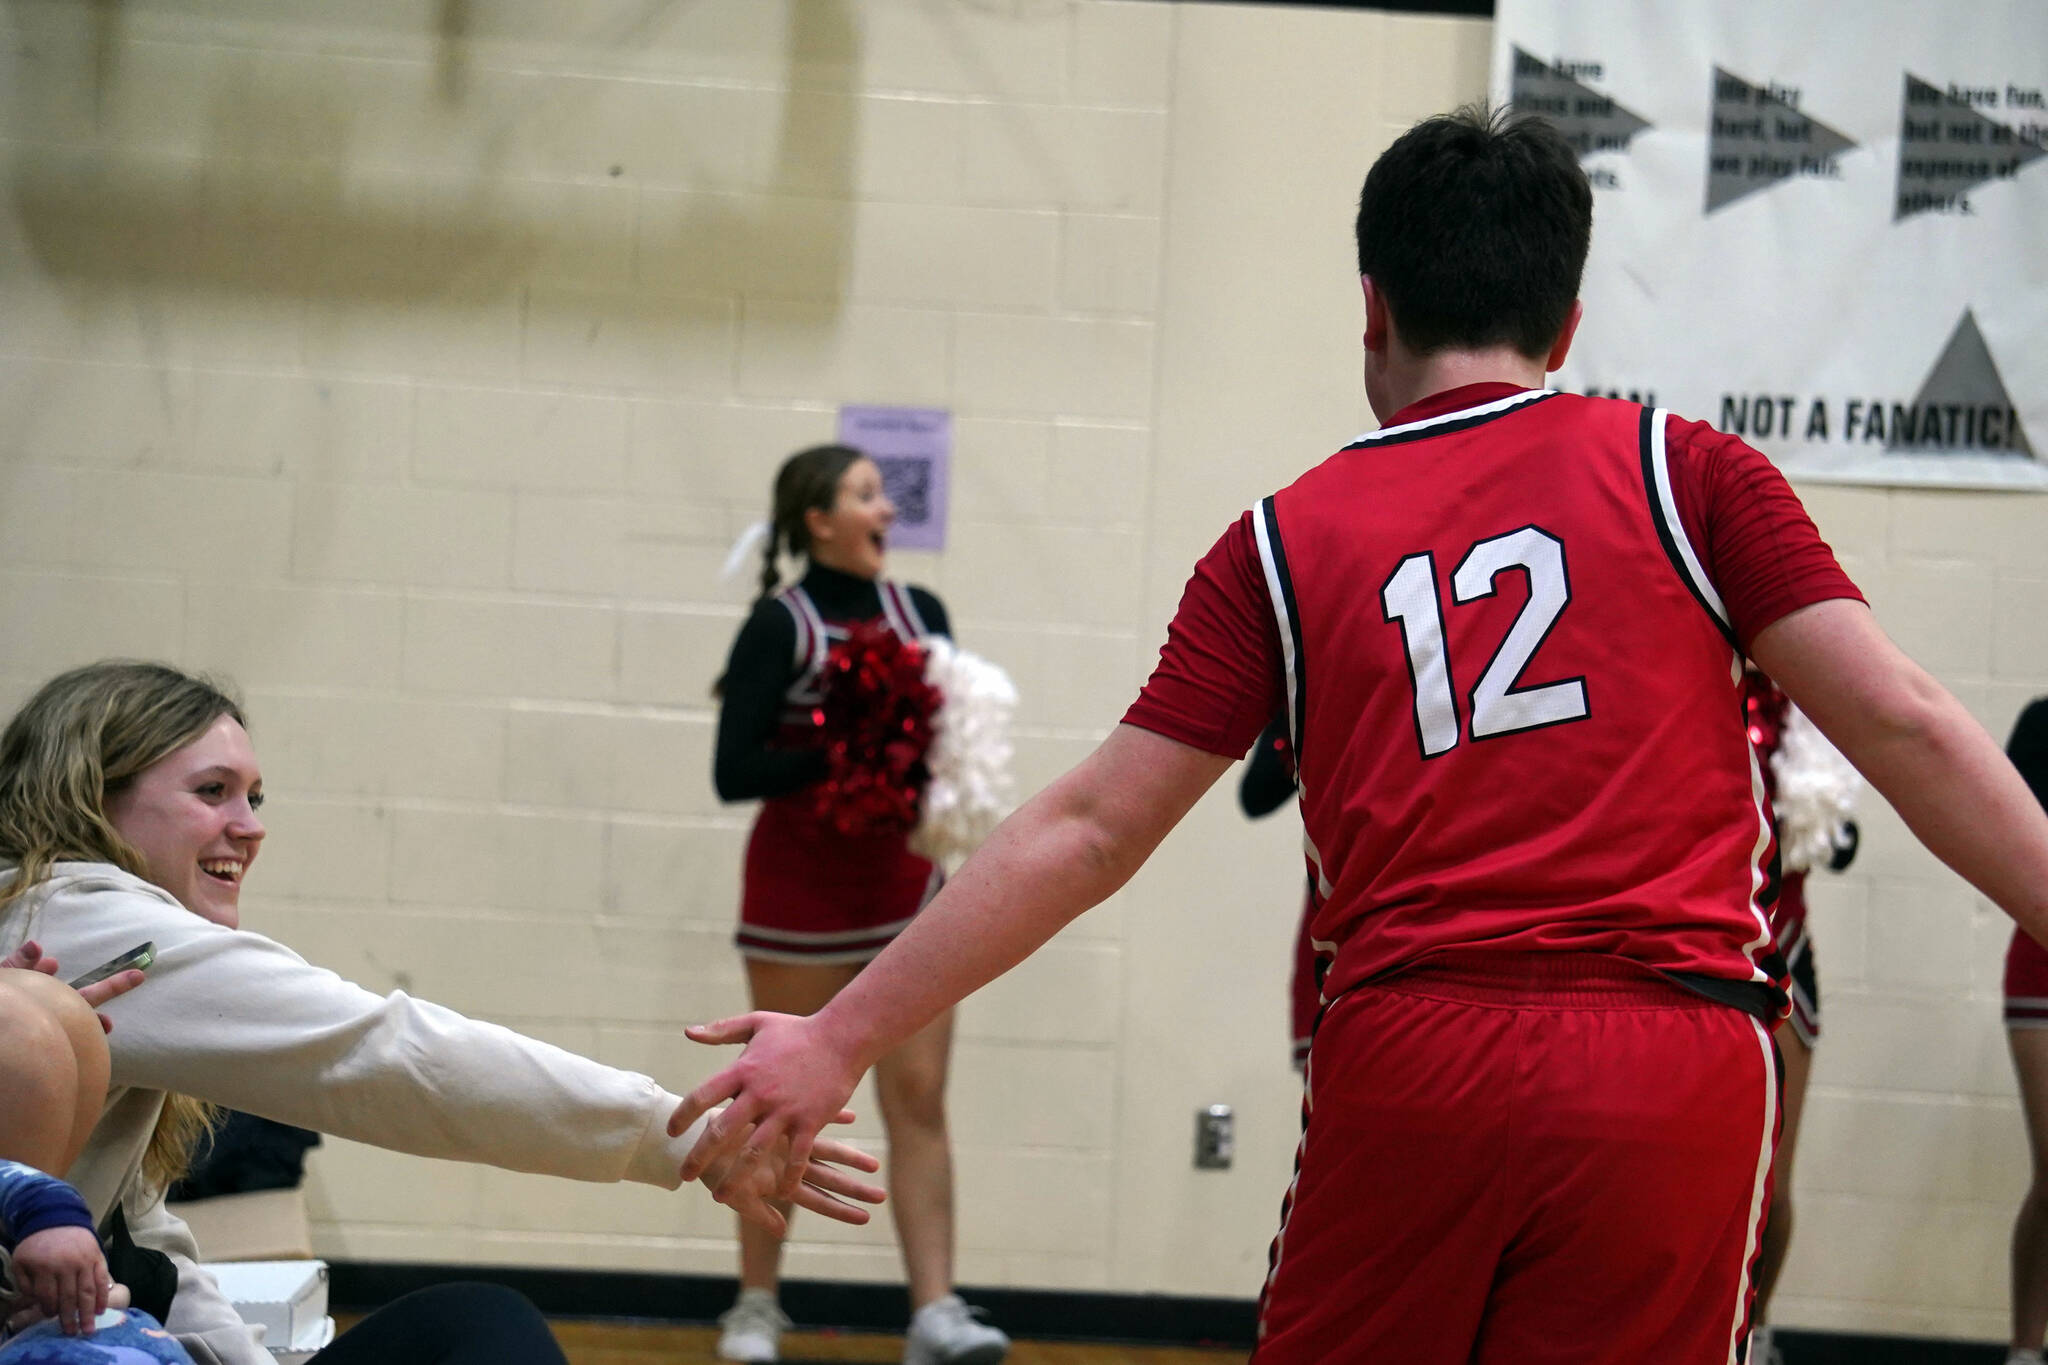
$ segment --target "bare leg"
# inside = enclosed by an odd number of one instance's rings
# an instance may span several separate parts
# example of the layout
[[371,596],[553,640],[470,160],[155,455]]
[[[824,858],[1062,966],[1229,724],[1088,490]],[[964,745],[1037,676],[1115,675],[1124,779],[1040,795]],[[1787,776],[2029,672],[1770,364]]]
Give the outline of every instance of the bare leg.
[[2011,1345],[2015,1349],[2041,1350],[2048,1327],[2048,1029],[2021,1027],[2007,1029],[2019,1086],[2032,1160],[2032,1180],[2015,1220],[2011,1251],[2013,1333]]
[[1782,1126],[1774,1160],[1773,1195],[1760,1249],[1757,1293],[1753,1321],[1760,1326],[1768,1321],[1768,1306],[1792,1236],[1794,1221],[1792,1182],[1799,1125],[1813,1054],[1788,1021],[1779,1027],[1775,1036],[1783,1058]]
[[104,1035],[95,1013],[75,991],[47,976],[32,971],[0,969],[0,1090],[10,1101],[0,1108],[0,1155],[60,1176],[70,1168],[99,1118],[109,1078],[109,1059]]
[[[747,958],[746,965],[753,1009],[808,1016],[824,1006],[858,972],[858,964],[836,965],[791,964]],[[742,1218],[738,1222],[741,1257],[740,1284],[742,1289],[777,1290],[783,1238]],[[794,1211],[787,1203],[776,1203],[787,1221]]]
[[953,1172],[945,1109],[945,1093],[954,1013],[949,1010],[878,1063],[875,1070],[878,1099],[887,1135],[890,1201],[906,1268],[912,1311],[952,1292],[954,1245]]

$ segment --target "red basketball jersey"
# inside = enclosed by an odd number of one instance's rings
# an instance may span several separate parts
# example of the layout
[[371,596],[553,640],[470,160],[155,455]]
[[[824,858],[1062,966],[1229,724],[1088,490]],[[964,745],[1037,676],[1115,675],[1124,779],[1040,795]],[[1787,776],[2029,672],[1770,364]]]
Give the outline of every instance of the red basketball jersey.
[[1766,986],[1774,850],[1763,783],[1741,720],[1739,652],[1724,608],[1677,514],[1665,455],[1666,413],[1615,401],[1530,391],[1366,435],[1258,506],[1252,519],[1280,638],[1310,856],[1318,947],[1338,955],[1324,984],[1325,997],[1438,951],[1466,947],[1617,954],[1662,971]]

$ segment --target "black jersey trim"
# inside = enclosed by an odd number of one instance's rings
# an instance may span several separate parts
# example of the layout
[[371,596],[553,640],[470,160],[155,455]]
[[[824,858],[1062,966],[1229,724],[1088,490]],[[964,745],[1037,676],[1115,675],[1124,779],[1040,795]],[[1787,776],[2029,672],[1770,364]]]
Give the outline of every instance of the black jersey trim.
[[1363,434],[1344,447],[1345,451],[1400,444],[1471,429],[1559,395],[1553,390],[1530,390],[1472,408],[1433,418],[1424,419]]
[[1644,406],[1639,417],[1639,449],[1644,491],[1653,526],[1674,572],[1729,645],[1740,652],[1740,644],[1725,609],[1694,557],[1671,493],[1668,465],[1663,439],[1665,412]]
[[1289,694],[1291,740],[1294,748],[1297,781],[1299,785],[1305,736],[1306,678],[1302,628],[1288,561],[1277,518],[1276,498],[1271,495],[1261,500],[1256,511],[1259,533],[1257,537],[1283,639]]

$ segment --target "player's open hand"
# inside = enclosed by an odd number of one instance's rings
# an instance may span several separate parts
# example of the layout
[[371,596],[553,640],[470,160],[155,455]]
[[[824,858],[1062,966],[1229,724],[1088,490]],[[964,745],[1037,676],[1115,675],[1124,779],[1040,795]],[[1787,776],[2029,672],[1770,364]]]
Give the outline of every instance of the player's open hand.
[[724,1203],[724,1185],[738,1176],[751,1179],[754,1166],[780,1155],[781,1177],[776,1196],[801,1202],[801,1187],[819,1130],[838,1119],[859,1078],[861,1069],[812,1018],[757,1012],[685,1030],[692,1040],[707,1044],[747,1043],[741,1057],[690,1092],[671,1118],[668,1131],[674,1137],[722,1102],[731,1102],[711,1118],[681,1168],[684,1179],[703,1178]]
[[50,1227],[22,1239],[12,1254],[12,1270],[23,1300],[31,1301],[39,1317],[56,1319],[67,1336],[91,1335],[95,1318],[107,1308],[113,1285],[97,1239],[91,1230],[75,1226]]

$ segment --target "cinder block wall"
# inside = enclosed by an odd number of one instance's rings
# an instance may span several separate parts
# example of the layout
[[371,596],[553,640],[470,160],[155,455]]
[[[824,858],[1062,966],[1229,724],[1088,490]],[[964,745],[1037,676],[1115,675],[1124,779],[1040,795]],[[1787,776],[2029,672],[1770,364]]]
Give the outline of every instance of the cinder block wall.
[[[2028,1181],[2029,1163],[2000,1013],[2003,962],[2012,922],[1924,851],[1883,801],[1866,793],[1861,814],[1863,849],[1849,874],[1808,881],[1824,1002],[1824,1024],[1794,1177],[1801,1221],[1781,1292],[1780,1316],[1790,1322],[2006,1339],[2010,1221]],[[1893,638],[1960,697],[2002,744],[2026,701],[2048,692],[2048,508],[2035,496],[1805,486],[1799,491]]]
[[[1370,422],[1358,385],[1350,211],[1364,167],[1412,119],[1483,94],[1490,30],[1478,21],[1149,0],[609,0],[573,5],[0,0],[0,621],[5,701],[64,665],[116,652],[228,672],[247,688],[275,815],[246,899],[247,922],[377,990],[399,986],[685,1087],[711,1067],[679,1027],[744,1005],[729,933],[747,815],[711,796],[709,689],[747,595],[714,572],[787,450],[830,436],[840,402],[943,405],[957,418],[952,541],[941,555],[897,554],[895,570],[944,594],[966,644],[1008,666],[1024,691],[1019,765],[1028,791],[1085,754],[1142,681],[1191,561],[1251,501]],[[1124,893],[964,1008],[954,1083],[964,1281],[1248,1296],[1256,1289],[1296,1133],[1282,994],[1300,870],[1291,815],[1249,827],[1219,791]],[[1998,1336],[2003,1236],[2026,1164],[1995,1008],[2003,923],[1873,808],[1859,868],[1814,890],[1828,1018],[1798,1177],[1804,1219],[1780,1305],[1787,1322]],[[311,1188],[324,1255],[723,1273],[732,1262],[727,1217],[699,1194],[573,1185],[329,1144]],[[2048,559],[2031,499],[1810,489],[1813,510],[1896,633],[2002,736],[2023,699],[2048,687]],[[801,1223],[791,1273],[878,1280],[898,1273],[888,1234]],[[1229,1174],[1190,1171],[1192,1111],[1214,1101],[1237,1107],[1241,1153]]]

